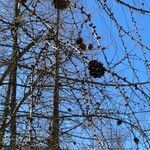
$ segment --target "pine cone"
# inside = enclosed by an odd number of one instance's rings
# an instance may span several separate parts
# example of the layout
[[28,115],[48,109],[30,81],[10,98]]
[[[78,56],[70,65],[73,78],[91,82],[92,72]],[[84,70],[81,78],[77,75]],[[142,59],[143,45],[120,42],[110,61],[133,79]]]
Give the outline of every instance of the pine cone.
[[83,40],[80,36],[76,41],[77,44],[81,45],[83,42]]
[[93,60],[89,62],[89,66],[88,67],[90,75],[94,77],[94,78],[98,78],[99,76],[99,78],[103,76],[106,70],[103,66],[104,65],[96,60]]
[[86,44],[82,43],[81,43],[79,47],[84,51],[88,49],[87,48]]
[[93,45],[91,44],[89,44],[88,47],[89,50],[93,49]]
[[57,9],[62,10],[67,8],[70,4],[71,3],[70,0],[54,0],[54,5],[55,9]]
[[99,62],[97,60],[93,60],[89,62],[89,68],[88,66],[89,70],[94,69],[96,68],[94,67],[99,67]]

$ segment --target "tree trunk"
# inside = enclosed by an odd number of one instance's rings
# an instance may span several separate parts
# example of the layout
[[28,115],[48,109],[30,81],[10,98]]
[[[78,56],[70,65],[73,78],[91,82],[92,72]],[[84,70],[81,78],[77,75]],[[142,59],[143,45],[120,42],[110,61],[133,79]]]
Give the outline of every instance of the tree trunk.
[[11,92],[11,111],[10,109],[11,114],[9,115],[11,115],[10,130],[10,146],[12,150],[15,150],[16,148],[16,115],[15,111],[16,107],[16,95],[17,81],[17,77],[16,79],[17,73],[17,62],[18,46],[18,22],[21,21],[17,19],[19,19],[19,15],[18,0],[16,0],[15,3],[15,7],[14,22],[15,20],[14,24],[15,24],[14,26],[13,33],[12,33],[14,41],[13,50],[13,56],[12,54],[13,60],[12,58],[13,62],[13,66],[11,72],[11,80],[12,78],[11,83],[12,87]]
[[14,67],[12,72],[12,76],[11,80],[12,78],[11,85],[12,83],[11,98],[11,111],[10,109],[11,115],[10,130],[10,146],[12,150],[15,150],[16,148],[16,113],[14,113],[16,106],[16,75],[17,67]]
[[11,76],[9,79],[9,83],[7,93],[4,104],[4,112],[2,118],[2,124],[0,130],[0,149],[4,148],[3,147],[3,138],[5,133],[6,127],[7,118],[9,114],[9,107],[10,99],[11,85]]
[[51,140],[52,138],[50,146],[52,150],[59,150],[59,122],[59,97],[60,99],[59,94],[59,76],[60,60],[60,50],[59,33],[59,10],[57,13],[57,30],[55,44],[56,44],[55,59],[56,60],[55,65],[55,72],[54,83],[55,81],[54,89],[53,106],[53,112],[52,129],[52,135]]

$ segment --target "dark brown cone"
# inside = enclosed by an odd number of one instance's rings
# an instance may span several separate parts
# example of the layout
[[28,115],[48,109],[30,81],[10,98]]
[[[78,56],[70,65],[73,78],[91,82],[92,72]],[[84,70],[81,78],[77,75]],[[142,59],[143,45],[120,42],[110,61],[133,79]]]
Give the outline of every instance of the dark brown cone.
[[89,66],[88,67],[90,75],[94,77],[94,78],[98,78],[99,76],[99,78],[103,76],[104,75],[106,70],[103,66],[104,65],[96,60],[93,60],[89,62]]
[[93,49],[93,45],[91,44],[89,44],[88,47],[89,50]]
[[81,43],[79,47],[84,51],[88,49],[87,48],[86,44],[82,43],[82,45]]
[[64,9],[68,8],[71,2],[69,1],[71,0],[54,0],[54,5],[55,9],[63,10]]
[[77,44],[81,45],[83,42],[83,40],[80,36],[76,41]]

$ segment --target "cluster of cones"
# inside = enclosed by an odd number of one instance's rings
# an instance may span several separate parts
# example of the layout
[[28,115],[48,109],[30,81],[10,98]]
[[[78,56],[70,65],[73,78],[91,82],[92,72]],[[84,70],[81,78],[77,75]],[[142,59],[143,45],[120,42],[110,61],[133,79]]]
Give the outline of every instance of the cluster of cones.
[[[89,62],[89,66],[88,67],[90,75],[94,77],[95,78],[99,78],[103,76],[106,70],[102,63],[96,60],[93,60]],[[94,45],[90,44],[88,46],[84,43],[82,38],[80,37],[76,40],[76,44],[78,44],[78,45],[83,51],[88,50],[93,48],[93,46]]]
[[76,41],[76,42],[83,51],[92,49],[93,47],[92,43],[91,45],[90,43],[88,46],[84,43],[82,38],[80,36]]
[[105,67],[104,68],[102,63],[97,61],[98,60],[93,60],[89,62],[89,66],[88,67],[90,75],[94,77],[95,78],[99,78],[103,76],[106,70]]
[[67,8],[68,8],[71,3],[71,1],[69,0],[55,0],[53,1],[55,9],[62,10],[66,9]]

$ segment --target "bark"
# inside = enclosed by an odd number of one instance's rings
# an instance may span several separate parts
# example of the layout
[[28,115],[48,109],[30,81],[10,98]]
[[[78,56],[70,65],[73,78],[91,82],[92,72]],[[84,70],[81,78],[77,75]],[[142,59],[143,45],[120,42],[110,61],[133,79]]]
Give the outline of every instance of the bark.
[[10,109],[11,114],[9,115],[11,115],[10,128],[10,146],[12,150],[15,150],[16,148],[16,113],[14,113],[14,112],[16,108],[16,97],[17,81],[17,55],[19,51],[18,48],[19,47],[18,44],[18,25],[19,19],[18,21],[19,15],[19,10],[18,5],[19,5],[17,0],[15,2],[15,11],[14,18],[15,24],[14,29],[12,33],[14,42],[13,49],[13,56],[12,54],[13,60],[13,66],[11,72],[11,80],[12,78],[11,83],[12,87],[11,92],[11,111]]
[[56,44],[55,59],[56,60],[55,65],[55,70],[54,83],[55,81],[54,89],[53,106],[53,112],[52,129],[52,133],[51,142],[50,146],[52,150],[59,150],[59,122],[59,98],[60,100],[59,93],[59,76],[60,60],[60,50],[59,33],[59,10],[57,13],[57,30],[55,44]]
[[10,98],[11,86],[10,82],[11,84],[11,76],[9,79],[9,83],[7,93],[4,104],[4,112],[2,118],[2,124],[0,128],[0,149],[4,148],[3,147],[3,139],[7,125],[8,124],[6,124],[9,113],[9,108]]

